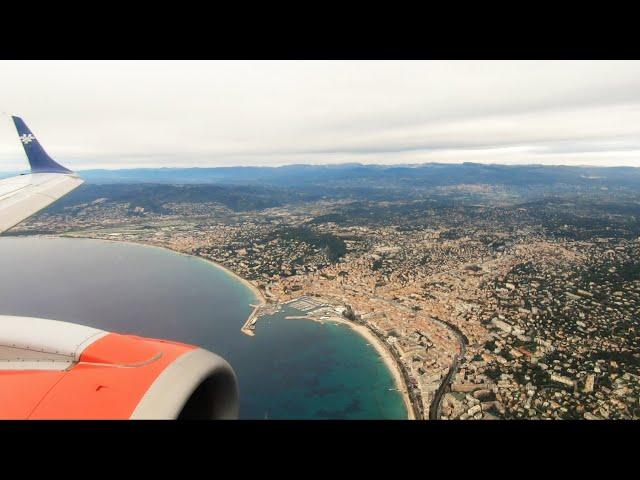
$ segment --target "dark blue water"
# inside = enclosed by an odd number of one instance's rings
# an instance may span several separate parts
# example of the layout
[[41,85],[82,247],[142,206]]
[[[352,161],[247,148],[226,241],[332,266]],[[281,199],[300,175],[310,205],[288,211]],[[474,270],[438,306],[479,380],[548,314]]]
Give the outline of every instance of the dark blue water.
[[283,317],[297,312],[287,310],[259,320],[254,338],[244,335],[239,331],[251,311],[255,298],[249,289],[221,269],[203,260],[152,247],[84,239],[0,237],[0,314],[45,317],[74,322],[114,331],[152,337],[172,339],[202,346],[224,356],[234,368],[240,382],[240,418],[301,419],[339,418],[354,419],[406,418],[406,411],[400,395],[395,391],[392,377],[375,351],[364,339],[347,327],[304,320],[287,320]]

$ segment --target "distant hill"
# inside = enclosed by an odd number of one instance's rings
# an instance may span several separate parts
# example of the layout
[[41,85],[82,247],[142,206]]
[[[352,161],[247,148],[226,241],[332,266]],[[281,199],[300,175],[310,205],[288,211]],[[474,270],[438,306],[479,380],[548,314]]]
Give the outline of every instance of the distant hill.
[[[149,168],[108,170],[104,169],[83,170],[78,172],[87,183],[104,184],[127,184],[138,183],[171,184],[266,185],[281,187],[299,187],[324,186],[357,188],[362,187],[419,187],[448,186],[462,184],[482,184],[520,187],[565,185],[586,186],[604,186],[640,188],[640,168],[630,167],[585,167],[563,166],[482,164],[473,163],[449,164],[432,163],[413,165],[367,165],[350,163],[333,165],[291,165],[279,167],[223,167],[201,168]],[[0,173],[0,179],[19,174],[18,172]]]
[[373,165],[351,164],[327,165],[292,165],[280,167],[227,167],[205,168],[165,168],[102,170],[86,170],[78,173],[89,183],[111,184],[117,183],[214,184],[245,185],[268,185],[280,187],[304,187],[330,185],[334,187],[427,187],[463,184],[483,184],[513,186],[517,187],[565,185],[586,186],[619,186],[640,188],[640,168],[626,167],[580,167],[531,165],[515,166],[468,163],[458,164],[432,164],[415,165]]
[[172,185],[156,183],[101,184],[85,183],[47,208],[50,213],[58,213],[71,206],[85,205],[99,199],[105,199],[109,202],[116,203],[130,203],[134,205],[143,207],[148,211],[160,213],[164,211],[163,204],[168,203],[218,203],[236,211],[259,210],[309,200],[316,200],[316,197],[295,190],[251,185],[242,186],[226,185],[191,184],[185,185]]

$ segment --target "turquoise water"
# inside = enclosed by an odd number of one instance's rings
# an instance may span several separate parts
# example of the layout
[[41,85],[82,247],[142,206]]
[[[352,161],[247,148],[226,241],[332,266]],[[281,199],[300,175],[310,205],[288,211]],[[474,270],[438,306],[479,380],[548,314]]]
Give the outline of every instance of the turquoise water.
[[115,331],[159,338],[167,338],[203,346],[225,357],[233,366],[240,382],[240,418],[299,419],[393,419],[406,418],[406,410],[390,374],[372,346],[346,326],[302,320],[286,320],[285,316],[300,313],[290,307],[258,321],[254,338],[239,332],[256,300],[251,290],[216,266],[203,260],[156,248],[120,243],[81,239],[6,237],[0,239],[0,314],[44,317],[65,320]]

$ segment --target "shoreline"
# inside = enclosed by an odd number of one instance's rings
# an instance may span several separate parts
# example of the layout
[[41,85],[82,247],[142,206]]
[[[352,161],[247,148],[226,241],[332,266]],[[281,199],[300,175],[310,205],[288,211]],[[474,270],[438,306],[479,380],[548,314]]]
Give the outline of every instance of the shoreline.
[[[255,336],[254,330],[250,328],[259,316],[261,310],[267,302],[265,297],[262,293],[253,283],[237,274],[223,265],[210,259],[196,255],[186,254],[180,252],[176,252],[193,257],[214,265],[248,288],[253,292],[254,296],[257,301],[255,305],[249,304],[254,307],[247,319],[239,331],[249,336]],[[167,248],[167,250],[175,252],[177,251]]]
[[[249,327],[254,319],[258,317],[260,311],[267,302],[265,297],[262,293],[253,283],[237,274],[225,266],[210,259],[197,255],[181,252],[168,247],[149,243],[137,242],[129,240],[116,240],[79,236],[63,236],[49,235],[52,237],[63,238],[76,238],[118,243],[156,248],[197,259],[213,265],[217,267],[236,281],[242,284],[250,290],[251,290],[254,296],[257,301],[257,305],[249,304],[253,309],[240,329],[242,333],[251,336],[255,335],[253,331]],[[38,235],[41,237],[47,237],[48,235]]]
[[165,246],[157,245],[150,243],[137,242],[129,240],[123,240],[87,237],[86,236],[64,235],[34,235],[31,237],[40,237],[86,239],[96,241],[100,241],[125,244],[162,249],[173,253],[190,257],[212,264],[217,267],[236,281],[242,284],[250,290],[251,290],[254,296],[257,301],[256,305],[248,304],[254,308],[241,328],[242,332],[253,337],[254,332],[247,328],[252,320],[258,316],[260,310],[267,302],[265,297],[262,293],[253,283],[237,274],[225,266],[210,259],[197,255],[182,252]]
[[[310,317],[305,317],[306,319],[319,322],[329,321],[347,326],[360,335],[372,345],[393,377],[397,390],[401,394],[407,415],[408,420],[416,420],[412,402],[408,392],[408,386],[404,379],[402,368],[398,363],[392,353],[375,334],[370,328],[362,324],[358,324],[338,317],[332,317],[326,320],[321,320]],[[165,246],[127,240],[106,239],[81,236],[64,235],[35,235],[32,237],[70,238],[94,240],[156,248],[198,259],[211,264],[217,267],[251,290],[258,302],[254,307],[247,320],[241,328],[241,332],[252,336],[255,334],[247,328],[252,320],[259,316],[259,311],[267,302],[265,297],[262,293],[253,283],[237,274],[228,268],[210,259],[199,256],[178,251]]]
[[156,248],[168,251],[173,253],[195,258],[214,265],[251,290],[259,303],[258,307],[267,303],[266,299],[262,293],[253,283],[237,274],[225,266],[213,260],[197,255],[182,252],[165,246],[149,243],[130,241],[132,240],[122,240],[70,235],[53,235],[33,235],[33,237],[39,237],[86,239],[90,240],[133,245]]
[[302,318],[321,323],[327,322],[331,322],[347,326],[360,335],[372,345],[387,368],[387,370],[391,373],[398,391],[401,395],[407,412],[407,420],[416,420],[413,407],[404,378],[402,374],[401,367],[396,361],[394,356],[378,337],[372,332],[370,328],[362,324],[355,323],[348,320],[337,317],[332,317],[328,319],[318,319],[308,316]]

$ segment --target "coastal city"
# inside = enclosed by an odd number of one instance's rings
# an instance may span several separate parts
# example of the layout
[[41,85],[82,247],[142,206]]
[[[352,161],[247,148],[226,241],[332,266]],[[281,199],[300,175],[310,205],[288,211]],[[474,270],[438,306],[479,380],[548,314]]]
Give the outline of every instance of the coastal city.
[[[543,430],[616,428],[616,435],[572,435],[562,447],[603,439],[619,454],[625,443],[618,432],[640,421],[640,63],[623,52],[608,56],[601,33],[591,49],[587,38],[562,32],[570,51],[558,57],[563,41],[555,41],[547,61],[538,46],[519,53],[504,29],[497,31],[509,54],[472,56],[420,54],[440,43],[455,55],[453,27],[436,42],[405,39],[408,54],[395,54],[385,22],[368,29],[386,32],[380,55],[356,55],[375,40],[358,35],[355,50],[341,41],[336,55],[222,56],[217,60],[165,60],[155,55],[135,60],[19,60],[25,35],[12,37],[19,53],[2,62],[0,80],[4,123],[0,135],[0,420],[89,419],[238,420],[214,435],[226,444],[239,433],[238,451],[252,459],[264,450],[262,438],[279,447],[281,457],[291,452],[273,436],[277,429],[311,455],[318,452],[305,437],[321,439],[325,451],[344,438],[347,452],[367,439],[366,457],[397,445],[400,459],[410,461],[432,453],[428,441],[459,457],[473,451],[457,445],[471,438],[502,451],[510,429],[522,455],[521,437],[547,448],[558,435]],[[204,40],[208,48],[237,44],[238,32],[222,41]],[[293,21],[285,46],[300,51]],[[401,31],[423,37],[424,31],[399,22]],[[459,429],[481,425],[482,435],[466,435]],[[486,442],[486,429],[500,431],[498,442]],[[151,36],[126,48],[159,43]],[[462,43],[480,51],[484,38]],[[627,49],[637,42],[623,40],[615,48]],[[547,37],[547,25],[529,37]],[[525,37],[520,19],[511,23]],[[572,22],[600,33],[584,21]]]
[[335,198],[308,199],[265,208],[236,209],[215,201],[165,201],[159,209],[146,203],[91,196],[42,212],[14,229],[13,235],[59,235],[141,243],[159,246],[214,261],[249,282],[262,301],[243,327],[245,333],[259,335],[261,311],[295,303],[303,319],[341,322],[362,330],[388,364],[405,399],[411,419],[627,419],[640,417],[640,346],[636,330],[640,311],[640,231],[637,219],[639,197],[630,194],[618,203],[590,195],[513,200],[489,186],[459,186],[453,190],[470,201],[448,201],[452,189],[436,189],[436,196],[417,201]]

